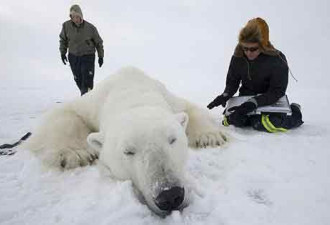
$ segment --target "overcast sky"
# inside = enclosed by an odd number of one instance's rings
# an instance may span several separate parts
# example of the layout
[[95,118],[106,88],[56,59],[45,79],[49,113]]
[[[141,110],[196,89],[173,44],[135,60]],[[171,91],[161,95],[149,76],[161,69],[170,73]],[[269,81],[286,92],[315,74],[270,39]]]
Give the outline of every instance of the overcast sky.
[[100,69],[96,69],[96,82],[115,71],[122,66],[129,65],[137,66],[158,79],[164,80],[174,88],[181,89],[188,85],[190,90],[203,91],[209,91],[212,95],[223,90],[225,77],[227,72],[229,62],[237,41],[238,32],[250,18],[261,16],[268,22],[270,29],[270,38],[275,47],[279,49],[287,56],[292,72],[299,81],[296,85],[290,77],[290,85],[296,87],[314,86],[327,87],[329,82],[328,67],[329,61],[328,57],[330,34],[330,12],[329,1],[325,0],[311,1],[293,1],[281,0],[275,1],[265,0],[255,1],[187,0],[137,0],[71,1],[54,1],[46,0],[14,1],[0,0],[0,39],[1,47],[0,56],[1,70],[0,74],[1,79],[24,80],[32,80],[44,79],[48,80],[63,79],[72,80],[72,75],[68,65],[64,66],[60,60],[59,45],[59,35],[62,23],[68,19],[70,5],[77,3],[81,6],[85,19],[95,25],[104,41],[105,53],[105,65]]

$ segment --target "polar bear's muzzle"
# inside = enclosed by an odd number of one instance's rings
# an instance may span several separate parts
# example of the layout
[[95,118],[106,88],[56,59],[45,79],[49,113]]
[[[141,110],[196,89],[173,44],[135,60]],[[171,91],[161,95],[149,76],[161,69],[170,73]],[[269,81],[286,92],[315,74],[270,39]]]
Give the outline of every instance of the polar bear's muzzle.
[[184,188],[177,186],[173,187],[169,188],[171,189],[165,190],[159,193],[160,194],[156,197],[155,202],[156,206],[161,210],[170,212],[173,210],[178,210],[182,204],[184,200],[185,193]]

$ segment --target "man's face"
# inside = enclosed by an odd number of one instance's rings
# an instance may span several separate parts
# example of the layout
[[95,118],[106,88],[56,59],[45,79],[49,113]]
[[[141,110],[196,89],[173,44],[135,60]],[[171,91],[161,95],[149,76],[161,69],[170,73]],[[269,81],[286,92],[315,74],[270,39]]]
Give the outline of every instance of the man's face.
[[241,45],[244,52],[244,53],[249,60],[253,60],[257,58],[259,55],[261,51],[260,52],[260,48],[259,43],[242,43]]
[[71,15],[71,19],[76,25],[80,25],[82,21],[81,17],[78,15]]

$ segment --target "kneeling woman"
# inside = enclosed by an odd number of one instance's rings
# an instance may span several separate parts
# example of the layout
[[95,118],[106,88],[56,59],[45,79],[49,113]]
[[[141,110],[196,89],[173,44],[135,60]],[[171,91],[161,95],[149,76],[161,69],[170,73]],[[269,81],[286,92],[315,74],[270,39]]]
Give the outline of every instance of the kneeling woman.
[[239,96],[247,96],[251,95],[256,96],[232,110],[234,112],[223,121],[224,125],[233,125],[239,127],[251,126],[256,129],[271,132],[282,131],[303,125],[301,110],[299,105],[295,103],[291,104],[292,114],[289,116],[285,114],[278,113],[250,116],[246,115],[258,107],[273,104],[280,98],[285,95],[288,83],[288,66],[285,55],[271,44],[269,40],[269,29],[267,24],[262,18],[256,18],[249,21],[245,27],[240,31],[239,38],[239,42],[235,50],[231,60],[226,80],[226,86],[224,92],[213,100],[207,107],[211,109],[217,106],[221,105],[225,107],[227,101],[239,90]]

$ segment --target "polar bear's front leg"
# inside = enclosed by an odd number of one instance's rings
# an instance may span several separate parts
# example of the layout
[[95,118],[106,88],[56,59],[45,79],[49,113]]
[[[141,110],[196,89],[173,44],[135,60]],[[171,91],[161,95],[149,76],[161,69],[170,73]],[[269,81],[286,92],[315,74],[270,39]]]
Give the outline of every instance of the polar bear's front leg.
[[215,147],[224,145],[228,139],[225,134],[221,131],[220,127],[216,124],[214,120],[207,111],[202,109],[195,105],[189,102],[186,102],[185,112],[189,115],[189,121],[186,132],[188,137],[189,145],[190,147],[195,148]]
[[225,144],[228,140],[227,135],[225,135],[210,114],[205,108],[205,110],[190,102],[182,98],[178,97],[174,95],[169,92],[163,87],[161,90],[164,97],[166,101],[172,109],[172,111],[176,113],[184,111],[188,115],[189,119],[188,125],[186,131],[188,138],[189,147],[196,148],[200,148],[221,146]]
[[59,108],[51,112],[44,120],[40,127],[35,131],[33,133],[31,137],[26,143],[24,147],[30,150],[43,160],[41,161],[48,166],[69,169],[90,164],[98,157],[98,153],[87,145],[87,137],[91,130],[80,116],[79,116],[72,110],[63,108]]

